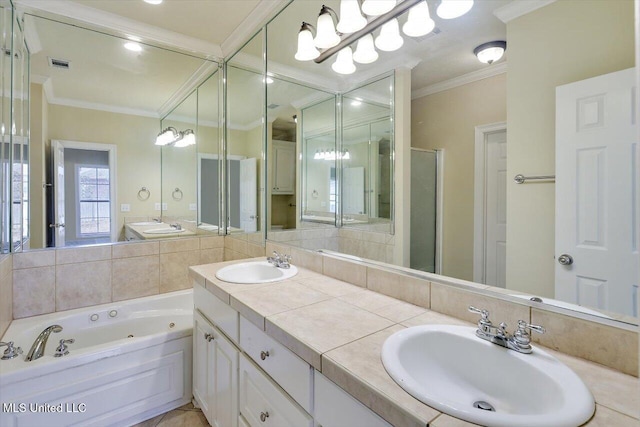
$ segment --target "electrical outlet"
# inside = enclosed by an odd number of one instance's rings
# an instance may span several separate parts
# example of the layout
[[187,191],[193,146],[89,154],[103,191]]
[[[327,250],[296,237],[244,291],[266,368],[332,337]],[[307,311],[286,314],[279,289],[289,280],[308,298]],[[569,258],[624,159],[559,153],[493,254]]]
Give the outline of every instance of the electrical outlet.
[[189,206],[189,210],[192,211],[196,211],[197,209],[197,204],[195,203],[190,203]]
[[167,203],[162,203],[162,209],[163,211],[167,211],[168,209]]
[[154,206],[154,210],[156,211],[160,211],[161,209],[161,204],[159,203],[155,203]]

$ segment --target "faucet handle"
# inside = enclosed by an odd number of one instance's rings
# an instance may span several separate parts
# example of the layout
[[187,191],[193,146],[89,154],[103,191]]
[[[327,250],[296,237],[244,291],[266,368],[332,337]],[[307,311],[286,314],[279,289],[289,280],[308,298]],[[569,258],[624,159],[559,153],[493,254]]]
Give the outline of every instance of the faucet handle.
[[7,348],[4,352],[2,357],[1,360],[5,360],[12,359],[23,353],[21,347],[14,347],[14,343],[15,342],[12,341],[8,342],[0,342],[0,347],[4,346],[8,347]]
[[527,329],[538,333],[543,334],[547,331],[546,330],[543,326],[530,324],[523,320],[519,320],[518,323],[518,332],[521,332],[526,333]]
[[73,344],[75,341],[75,339],[62,339],[59,341],[59,345],[56,349],[55,352],[54,357],[61,357],[65,355],[69,354],[69,352],[67,344]]
[[473,306],[469,306],[468,309],[470,312],[479,314],[482,316],[478,322],[478,329],[484,332],[487,332],[492,325],[492,323],[489,319],[490,314],[488,310],[484,309],[480,309]]
[[523,320],[518,320],[518,329],[514,334],[512,339],[519,351],[524,352],[531,352],[531,340],[530,335],[527,330],[534,331],[541,334],[545,333],[546,329],[542,326],[530,324]]

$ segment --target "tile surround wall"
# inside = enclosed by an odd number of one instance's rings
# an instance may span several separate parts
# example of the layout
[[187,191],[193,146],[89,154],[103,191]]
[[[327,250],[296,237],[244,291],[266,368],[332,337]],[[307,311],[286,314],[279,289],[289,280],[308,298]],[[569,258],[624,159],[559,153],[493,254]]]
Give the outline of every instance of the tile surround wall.
[[450,284],[416,277],[379,267],[375,267],[352,260],[341,259],[325,254],[308,252],[279,242],[267,242],[266,251],[270,254],[273,250],[292,255],[295,264],[321,273],[404,301],[419,306],[463,320],[471,325],[477,322],[477,316],[467,310],[470,304],[489,310],[494,321],[505,321],[511,329],[520,320],[547,326],[548,332],[544,335],[533,335],[533,341],[567,354],[589,360],[637,377],[639,370],[639,337],[638,328],[625,328],[609,326],[596,322],[574,318],[550,311],[529,307],[528,305],[507,301],[481,293],[487,286],[465,282],[465,288]]
[[[4,333],[12,318],[19,318],[184,289],[192,286],[188,276],[188,266],[263,256],[266,249],[260,245],[260,234],[222,237],[203,237],[80,248],[36,251],[0,256],[0,333]],[[638,332],[578,319],[477,293],[471,290],[408,275],[361,263],[307,251],[287,243],[267,241],[266,254],[276,251],[292,255],[297,265],[412,304],[455,317],[468,322],[476,322],[475,316],[467,312],[466,307],[472,304],[491,310],[493,318],[506,321],[510,326],[520,319],[546,325],[551,333],[533,338],[539,343],[565,353],[605,365],[628,374],[638,376]]]
[[12,301],[13,285],[12,270],[13,256],[9,254],[5,255],[0,255],[0,337],[4,334],[10,323],[13,318],[13,314]]
[[[6,308],[0,306],[0,332],[7,322],[4,318],[15,319],[82,307],[185,289],[192,286],[188,274],[188,266],[224,261],[225,237],[212,236],[75,248],[40,250],[19,253],[0,259],[0,277],[8,276],[0,281],[0,304],[11,300],[10,317]],[[233,254],[237,257],[260,256],[239,251]],[[12,270],[5,267],[6,259],[12,260]]]

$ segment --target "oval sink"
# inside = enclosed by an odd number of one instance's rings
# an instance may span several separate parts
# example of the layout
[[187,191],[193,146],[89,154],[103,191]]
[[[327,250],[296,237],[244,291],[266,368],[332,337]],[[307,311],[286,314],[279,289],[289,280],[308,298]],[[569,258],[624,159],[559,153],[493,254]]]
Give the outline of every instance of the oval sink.
[[287,269],[278,268],[266,261],[260,261],[256,262],[248,262],[231,265],[221,269],[216,273],[216,277],[221,280],[228,282],[244,284],[254,284],[275,282],[287,279],[297,274],[297,269],[294,265]]
[[415,398],[440,411],[470,422],[486,426],[523,427],[578,426],[590,419],[595,409],[594,399],[580,378],[568,367],[549,354],[537,348],[530,354],[522,354],[499,346],[476,337],[474,327],[440,325],[425,325],[408,328],[395,333],[388,338],[383,345],[381,357],[383,365],[394,381]]
[[144,234],[176,234],[181,233],[187,231],[184,229],[180,229],[172,228],[166,227],[168,228],[159,228],[147,230],[143,231]]
[[135,226],[146,226],[157,225],[155,226],[163,225],[163,224],[156,221],[142,221],[140,222],[136,222],[128,223],[128,225]]

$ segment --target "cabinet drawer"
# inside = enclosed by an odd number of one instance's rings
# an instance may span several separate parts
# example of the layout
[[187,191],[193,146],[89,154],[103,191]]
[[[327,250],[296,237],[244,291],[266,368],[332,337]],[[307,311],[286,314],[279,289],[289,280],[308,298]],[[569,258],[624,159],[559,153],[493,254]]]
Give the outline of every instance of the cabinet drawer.
[[242,316],[240,316],[240,347],[269,375],[307,411],[311,412],[312,404],[313,370],[310,365],[268,335]]
[[323,427],[392,427],[391,425],[319,372],[315,372],[315,418],[317,423]]
[[250,427],[312,427],[313,423],[312,418],[265,375],[245,356],[241,354],[240,359],[240,413]]
[[238,321],[239,315],[237,311],[211,293],[198,283],[194,282],[194,303],[196,308],[210,321],[227,335],[235,343],[239,343],[239,328]]

